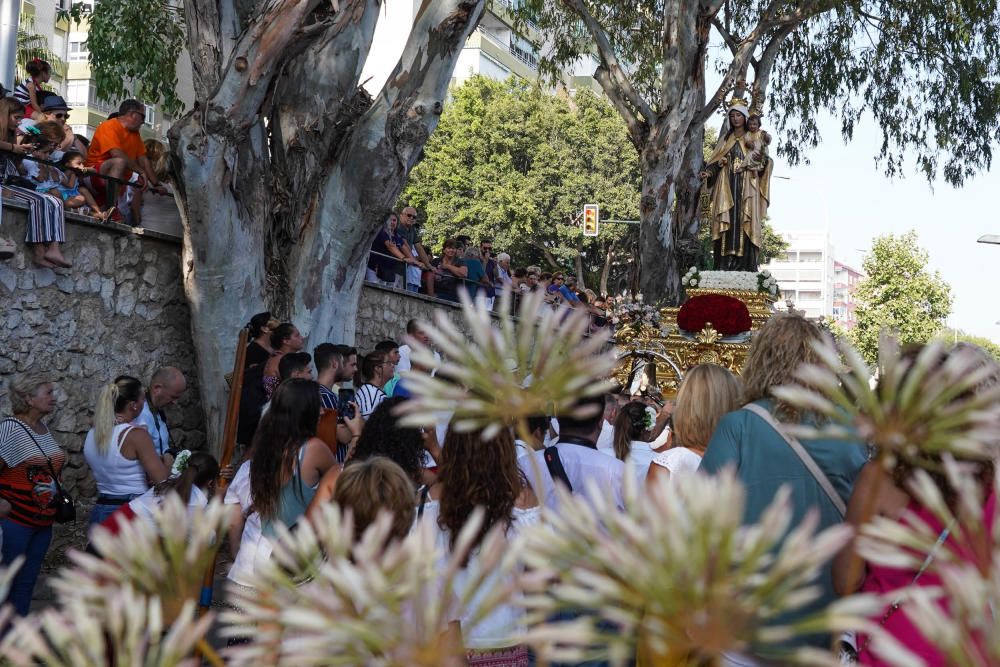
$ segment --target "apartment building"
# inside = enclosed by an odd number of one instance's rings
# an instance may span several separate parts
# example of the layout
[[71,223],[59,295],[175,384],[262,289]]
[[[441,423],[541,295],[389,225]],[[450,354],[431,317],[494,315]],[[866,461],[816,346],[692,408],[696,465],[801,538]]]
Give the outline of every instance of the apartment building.
[[[498,80],[504,80],[512,75],[531,80],[538,79],[539,45],[543,44],[541,35],[528,24],[525,35],[515,30],[512,12],[519,6],[522,0],[488,0],[486,9],[478,27],[468,39],[461,53],[451,81],[457,85],[474,75],[481,75]],[[374,95],[378,93],[397,63],[407,40],[421,0],[385,0],[376,28],[370,53],[364,67],[361,79],[368,91]],[[597,58],[587,55],[565,70],[560,78],[562,85],[571,92],[582,87],[588,87],[600,94],[600,87],[592,76],[598,65]]]
[[[93,7],[95,0],[21,0],[21,15],[33,17],[33,29],[36,34],[46,37],[50,49],[67,64],[65,76],[57,76],[54,72],[48,86],[64,97],[70,109],[70,123],[74,132],[90,138],[97,126],[116,110],[121,100],[103,100],[97,97],[90,70],[87,43],[88,25],[84,22],[78,25],[64,20],[57,20],[58,9],[80,4]],[[146,124],[141,131],[143,138],[164,139],[173,119],[162,112],[158,106],[147,104]],[[178,88],[182,99],[193,100],[193,86],[186,68],[178,68]]]
[[834,260],[834,286],[832,309],[832,318],[848,331],[856,325],[855,311],[857,306],[856,295],[858,287],[865,276],[862,272],[842,262]]
[[[835,266],[833,249],[828,232],[803,231],[782,234],[789,244],[786,252],[761,268],[769,269],[776,279],[782,291],[782,299],[794,302],[795,309],[805,311],[805,316],[811,319],[828,318],[833,317]],[[785,308],[784,302],[778,302],[777,309]]]

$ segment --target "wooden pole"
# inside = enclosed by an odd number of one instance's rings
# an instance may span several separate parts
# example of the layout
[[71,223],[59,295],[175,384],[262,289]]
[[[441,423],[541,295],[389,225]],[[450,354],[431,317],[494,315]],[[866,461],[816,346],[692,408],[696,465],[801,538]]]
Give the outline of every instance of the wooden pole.
[[[230,465],[235,447],[240,404],[244,375],[245,360],[249,334],[247,329],[243,329],[240,334],[234,363],[222,443],[221,454],[219,462],[220,469]],[[212,560],[203,580],[202,590],[199,602],[198,615],[203,615],[211,606],[213,596],[214,578],[217,558]],[[221,476],[217,482],[216,493],[224,493],[229,481]],[[221,534],[217,539],[216,556],[225,536]]]

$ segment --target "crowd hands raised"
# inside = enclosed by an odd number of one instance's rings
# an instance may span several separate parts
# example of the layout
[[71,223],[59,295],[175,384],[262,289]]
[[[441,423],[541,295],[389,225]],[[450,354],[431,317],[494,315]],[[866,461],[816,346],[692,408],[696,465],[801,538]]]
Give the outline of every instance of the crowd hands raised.
[[[742,377],[709,363],[688,370],[673,403],[655,394],[630,396],[618,391],[579,399],[573,416],[535,415],[521,428],[493,432],[458,430],[449,409],[434,413],[435,428],[413,428],[400,423],[399,407],[415,397],[405,370],[424,370],[412,346],[432,348],[431,340],[416,320],[408,323],[403,346],[387,339],[365,355],[348,346],[321,342],[310,356],[296,327],[262,313],[251,319],[238,433],[243,455],[224,498],[234,515],[227,541],[233,557],[230,604],[237,613],[253,597],[259,568],[270,558],[279,527],[318,521],[330,502],[352,511],[355,540],[385,511],[394,515],[386,540],[400,540],[415,526],[431,527],[444,553],[456,548],[457,537],[478,508],[484,517],[466,566],[479,557],[477,547],[491,529],[500,526],[507,541],[543,520],[544,511],[560,513],[560,487],[624,512],[629,484],[654,492],[686,475],[733,470],[746,491],[745,524],[762,520],[782,488],[791,509],[791,529],[811,521],[819,531],[845,522],[860,524],[861,506],[874,503],[880,516],[905,525],[918,515],[933,526],[937,520],[911,485],[915,470],[902,460],[886,470],[875,463],[867,443],[793,438],[787,427],[815,424],[817,417],[779,398],[774,389],[791,384],[800,365],[819,363],[815,346],[825,336],[815,325],[795,315],[775,315],[754,339]],[[204,506],[212,496],[220,468],[208,454],[175,451],[161,411],[184,394],[184,377],[174,368],[157,370],[147,388],[136,378],[121,376],[102,390],[83,450],[101,493],[90,520],[114,531],[124,522],[146,520],[163,498],[175,494],[191,507]],[[43,420],[56,407],[51,380],[29,374],[10,387],[14,416],[0,422],[0,510],[3,514],[3,563],[26,556],[9,596],[18,613],[26,614],[54,521],[50,502],[58,490],[58,477],[65,457]],[[476,614],[475,603],[454,617],[442,637],[465,648],[457,664],[529,665],[533,657],[521,638],[526,618],[518,606],[504,605],[462,628]],[[783,621],[793,622],[857,590],[886,594],[902,586],[937,586],[941,577],[926,568],[890,568],[864,561],[859,569],[850,542],[814,582],[818,595]],[[881,626],[932,666],[948,663],[908,617],[906,604],[887,605]],[[778,641],[776,657],[726,653],[724,665],[782,664],[781,650],[830,647],[833,638],[820,634]],[[994,521],[993,461],[969,461],[983,481],[982,524],[991,532]],[[853,642],[861,664],[881,664],[863,635]],[[948,475],[932,475],[946,503],[959,502]],[[977,556],[947,542],[948,526],[937,526],[952,556],[972,562]],[[983,354],[980,363],[994,369],[990,381],[997,380],[996,363]],[[231,644],[253,642],[253,637],[233,638]],[[590,613],[584,606],[565,620]]]
[[505,252],[495,253],[493,239],[484,238],[476,245],[469,236],[461,235],[444,240],[439,256],[429,254],[422,241],[417,222],[418,213],[414,207],[405,207],[398,213],[391,213],[373,241],[366,269],[366,280],[371,283],[422,294],[458,303],[460,293],[465,293],[473,300],[482,295],[491,310],[499,301],[498,296],[505,289],[511,289],[516,296],[538,290],[544,293],[546,303],[552,306],[566,304],[575,308],[586,308],[594,317],[596,326],[606,326],[606,299],[589,289],[577,289],[577,277],[559,272],[547,272],[536,266],[511,268],[511,256]]
[[[150,193],[170,195],[164,183],[169,174],[162,142],[142,139],[139,131],[145,121],[145,105],[135,100],[126,100],[95,131],[91,139],[75,133],[69,123],[70,109],[63,98],[43,87],[50,77],[50,65],[41,59],[27,64],[29,77],[17,85],[10,97],[0,85],[0,176],[3,196],[23,203],[29,210],[29,223],[24,242],[31,246],[34,264],[48,268],[67,268],[71,265],[60,249],[66,240],[64,214],[67,210],[96,218],[138,226],[142,225],[144,200]],[[11,257],[16,247],[11,240],[0,236],[0,260]]]

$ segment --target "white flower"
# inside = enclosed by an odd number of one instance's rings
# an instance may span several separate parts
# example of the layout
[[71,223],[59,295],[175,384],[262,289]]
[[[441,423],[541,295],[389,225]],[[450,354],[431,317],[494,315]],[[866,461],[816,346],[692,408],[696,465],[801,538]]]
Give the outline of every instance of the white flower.
[[689,285],[692,286],[696,286],[698,285],[698,281],[696,279],[692,279],[689,281]]
[[770,271],[766,269],[762,271],[761,270],[761,275],[762,275],[766,278],[770,277],[771,275]]

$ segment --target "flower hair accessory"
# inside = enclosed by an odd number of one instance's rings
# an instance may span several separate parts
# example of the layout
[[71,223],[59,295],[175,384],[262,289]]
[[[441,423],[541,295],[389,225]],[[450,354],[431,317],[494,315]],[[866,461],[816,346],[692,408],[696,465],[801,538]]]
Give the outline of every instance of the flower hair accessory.
[[652,430],[656,422],[657,414],[656,410],[648,405],[644,411],[644,418],[643,425],[645,430]]
[[190,450],[185,449],[178,453],[173,462],[170,472],[170,477],[177,477],[181,475],[187,467],[189,459],[192,454]]

